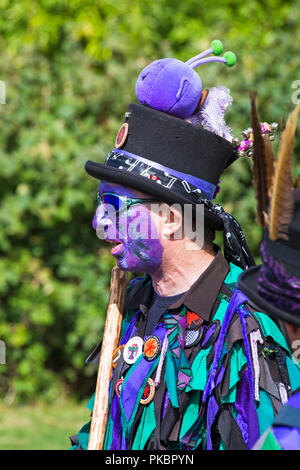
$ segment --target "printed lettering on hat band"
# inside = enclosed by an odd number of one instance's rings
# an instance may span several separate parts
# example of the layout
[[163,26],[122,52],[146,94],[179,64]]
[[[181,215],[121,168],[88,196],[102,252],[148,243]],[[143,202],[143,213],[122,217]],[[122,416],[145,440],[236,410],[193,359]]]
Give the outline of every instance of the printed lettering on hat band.
[[173,170],[134,154],[122,150],[114,149],[108,155],[105,165],[120,169],[125,170],[131,173],[151,179],[166,188],[174,191],[194,199],[195,202],[200,203],[204,199],[212,200],[216,189],[215,185],[199,178]]

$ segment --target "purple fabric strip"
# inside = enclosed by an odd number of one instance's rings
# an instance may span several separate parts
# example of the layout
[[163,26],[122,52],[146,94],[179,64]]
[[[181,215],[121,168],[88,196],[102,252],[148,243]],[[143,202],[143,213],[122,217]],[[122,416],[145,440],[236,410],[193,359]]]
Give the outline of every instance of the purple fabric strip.
[[273,427],[272,431],[276,438],[279,443],[284,450],[300,450],[300,430],[297,428],[277,427]]
[[[151,369],[153,366],[153,361],[148,361],[141,355],[133,366],[133,370],[128,379],[124,381],[121,392],[120,400],[128,423],[134,410],[138,393],[142,386],[146,376],[150,373]],[[166,329],[164,325],[160,324],[155,328],[153,334],[158,336],[162,345],[166,333]]]
[[217,403],[213,395],[209,398],[207,410],[207,450],[212,450],[212,449],[211,428],[219,408],[218,407]]
[[111,414],[113,422],[113,436],[110,448],[110,450],[118,450],[121,448],[122,432],[121,415],[119,398],[118,398],[116,394],[113,398],[112,403],[111,410]]
[[250,347],[247,334],[247,324],[245,318],[250,314],[242,308],[241,307],[238,311],[239,314],[242,327],[244,346],[247,360],[248,368],[249,381],[251,393],[253,397],[253,401],[255,396],[254,391],[254,381],[251,356]]
[[258,439],[260,434],[259,429],[259,425],[257,412],[255,406],[253,394],[251,388],[248,371],[244,369],[241,376],[241,379],[238,386],[237,391],[235,406],[238,412],[238,416],[237,422],[240,427],[243,437],[249,449],[251,449],[254,445]]
[[169,397],[168,390],[166,390],[164,398],[164,401],[162,415],[162,419],[164,418],[167,408],[169,400]]
[[249,299],[238,289],[234,289],[234,293],[231,298],[224,316],[222,323],[221,328],[217,342],[215,348],[215,352],[213,362],[206,386],[205,387],[203,394],[202,402],[204,403],[207,399],[215,386],[215,380],[219,365],[219,362],[224,344],[225,337],[227,333],[229,326],[231,320],[234,314],[239,307]]
[[159,163],[151,161],[142,157],[123,150],[120,150],[114,147],[113,151],[117,153],[123,154],[137,160],[139,160],[148,165],[158,170],[165,172],[182,180],[186,181],[194,186],[199,189],[200,189],[206,193],[211,200],[214,195],[217,186],[213,184],[199,178],[194,177],[191,175],[182,173],[159,164]]

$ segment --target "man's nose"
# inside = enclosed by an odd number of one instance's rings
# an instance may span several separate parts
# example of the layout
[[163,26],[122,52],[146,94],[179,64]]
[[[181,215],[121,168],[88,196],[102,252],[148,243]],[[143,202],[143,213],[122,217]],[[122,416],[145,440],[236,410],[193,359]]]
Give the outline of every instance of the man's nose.
[[96,231],[99,238],[106,239],[113,239],[117,238],[117,230],[119,233],[118,226],[118,222],[116,218],[115,208],[105,208],[101,205],[99,205],[96,211],[95,215],[93,219],[93,227]]

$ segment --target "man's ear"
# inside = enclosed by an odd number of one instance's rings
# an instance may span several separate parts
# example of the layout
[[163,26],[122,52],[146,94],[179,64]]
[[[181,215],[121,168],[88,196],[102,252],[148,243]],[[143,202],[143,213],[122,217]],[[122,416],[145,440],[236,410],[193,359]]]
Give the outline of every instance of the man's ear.
[[161,222],[161,226],[162,234],[165,238],[172,239],[182,239],[183,233],[183,217],[181,205],[177,204],[169,205],[165,203],[160,204],[161,213],[160,211]]

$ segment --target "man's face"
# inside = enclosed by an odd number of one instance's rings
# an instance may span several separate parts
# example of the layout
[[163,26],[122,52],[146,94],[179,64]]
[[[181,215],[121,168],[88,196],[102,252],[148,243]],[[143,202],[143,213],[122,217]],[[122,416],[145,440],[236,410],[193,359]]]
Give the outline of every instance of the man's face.
[[[153,273],[158,269],[161,263],[163,250],[158,232],[157,225],[149,204],[145,204],[141,203],[132,205],[127,209],[125,200],[124,205],[117,215],[112,206],[105,206],[100,204],[97,209],[93,221],[93,226],[97,233],[101,232],[101,237],[107,241],[115,244],[111,250],[111,254],[117,259],[117,263],[120,269],[136,272]],[[99,186],[99,196],[108,193],[118,196],[135,199],[149,199],[149,196],[129,188],[119,185],[105,182],[101,182]]]

